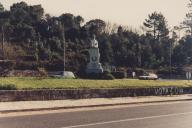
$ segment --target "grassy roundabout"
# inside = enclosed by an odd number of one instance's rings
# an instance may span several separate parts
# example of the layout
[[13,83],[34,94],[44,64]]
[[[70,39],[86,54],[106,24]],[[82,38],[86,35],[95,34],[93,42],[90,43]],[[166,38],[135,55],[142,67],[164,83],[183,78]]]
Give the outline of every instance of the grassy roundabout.
[[4,78],[0,78],[0,89],[6,89],[6,86],[8,86],[8,89],[33,89],[79,89],[88,88],[92,89],[105,88],[137,88],[144,87],[142,88],[157,87],[169,86],[182,87],[192,87],[192,82],[189,82],[185,80],[169,81],[164,81],[156,80],[158,81],[148,80],[126,79],[106,80],[93,80],[73,79],[65,79],[53,78],[49,78],[38,80],[40,79],[27,77],[26,78],[22,77],[21,78],[15,77],[6,77]]

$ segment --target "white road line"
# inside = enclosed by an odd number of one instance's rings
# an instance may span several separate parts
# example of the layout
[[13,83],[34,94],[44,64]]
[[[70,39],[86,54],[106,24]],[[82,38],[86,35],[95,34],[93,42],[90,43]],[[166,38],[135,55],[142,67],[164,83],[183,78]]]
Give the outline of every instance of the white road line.
[[108,121],[104,122],[92,123],[80,125],[76,125],[72,126],[60,127],[63,128],[77,128],[84,127],[93,126],[100,125],[109,124],[123,122],[135,121],[140,120],[151,119],[156,118],[169,117],[173,116],[186,115],[192,114],[192,112],[188,112],[184,113],[180,113],[170,114],[164,115],[152,116],[146,117],[136,118],[132,118],[120,120]]

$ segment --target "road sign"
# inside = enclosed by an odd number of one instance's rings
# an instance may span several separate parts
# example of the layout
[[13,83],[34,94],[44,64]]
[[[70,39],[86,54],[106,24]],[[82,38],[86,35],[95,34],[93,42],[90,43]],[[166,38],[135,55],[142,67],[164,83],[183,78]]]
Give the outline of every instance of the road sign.
[[186,77],[189,81],[191,78],[191,72],[186,72]]

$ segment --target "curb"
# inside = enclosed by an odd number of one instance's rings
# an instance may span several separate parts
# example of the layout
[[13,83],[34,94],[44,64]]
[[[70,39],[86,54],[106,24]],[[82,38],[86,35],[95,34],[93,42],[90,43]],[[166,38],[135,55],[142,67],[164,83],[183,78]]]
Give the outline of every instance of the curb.
[[192,101],[192,98],[188,98],[190,99],[183,99],[167,100],[151,101],[138,102],[126,103],[121,103],[107,104],[91,105],[80,106],[76,106],[62,107],[45,108],[40,108],[28,109],[12,110],[6,110],[0,111],[0,114],[4,114],[18,112],[26,112],[39,111],[54,110],[69,109],[87,108],[100,107],[116,106],[131,105],[142,104],[157,103],[175,102],[182,101]]

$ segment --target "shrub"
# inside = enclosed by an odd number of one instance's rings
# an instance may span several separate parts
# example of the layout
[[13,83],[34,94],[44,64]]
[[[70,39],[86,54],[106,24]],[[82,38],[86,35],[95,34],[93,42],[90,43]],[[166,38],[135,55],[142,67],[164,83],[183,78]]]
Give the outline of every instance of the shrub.
[[108,71],[104,71],[102,74],[102,79],[107,80],[112,80],[116,78]]
[[116,78],[111,74],[105,74],[103,77],[104,80],[114,80]]
[[3,60],[5,61],[1,61],[0,63],[0,67],[5,70],[5,69],[10,70],[12,70],[13,69],[15,65],[15,61]]
[[145,70],[140,68],[135,68],[134,71],[135,72],[137,76],[143,75],[145,72]]
[[170,73],[170,69],[168,68],[160,68],[157,72],[157,74],[169,75]]
[[27,69],[33,70],[37,69],[38,65],[37,62],[21,61],[19,62],[17,62],[15,68],[13,69],[20,70],[29,70]]
[[102,73],[94,73],[86,74],[86,77],[84,78],[89,79],[102,80],[112,80],[116,78],[110,73],[111,72],[106,71]]
[[[184,72],[182,68],[178,68],[172,67],[171,72],[173,73],[171,74],[178,75],[185,75],[185,70]],[[160,68],[157,72],[157,74],[168,75],[170,74],[170,68],[168,67],[164,67],[166,68]]]
[[17,90],[16,86],[12,84],[4,84],[6,85],[2,84],[4,85],[0,84],[0,90]]
[[101,79],[102,77],[102,73],[89,73],[91,74],[86,74],[86,77],[84,78],[93,79]]
[[43,68],[38,68],[37,71],[38,69],[39,77],[38,75],[39,79],[42,79],[48,76],[48,75],[47,71]]
[[127,73],[126,72],[118,71],[116,72],[111,72],[112,75],[117,79],[123,79],[127,77]]

